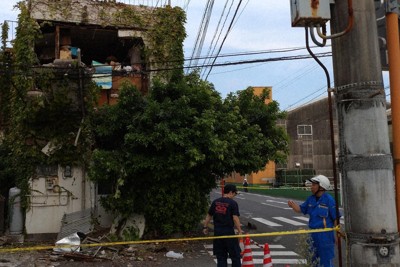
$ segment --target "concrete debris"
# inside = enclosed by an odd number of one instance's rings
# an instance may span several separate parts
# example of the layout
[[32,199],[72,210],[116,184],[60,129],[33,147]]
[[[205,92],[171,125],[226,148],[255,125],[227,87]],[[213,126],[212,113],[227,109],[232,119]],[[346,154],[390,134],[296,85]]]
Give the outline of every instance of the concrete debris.
[[[53,251],[52,249],[27,251],[23,250],[13,253],[0,253],[0,267],[48,267],[52,266],[67,267],[77,267],[83,264],[87,267],[120,267],[124,266],[139,267],[169,267],[176,266],[176,262],[179,261],[179,266],[185,267],[200,266],[212,266],[213,260],[204,249],[202,242],[183,242],[118,245],[116,246],[112,244],[108,245],[96,246],[97,243],[112,243],[114,235],[110,234],[109,229],[98,229],[94,232],[88,233],[85,237],[80,239],[80,251]],[[0,238],[7,245],[0,245],[0,249],[5,248],[51,246],[51,243],[41,241],[29,244],[7,241],[5,237]],[[176,250],[183,253],[175,252]]]
[[168,257],[178,259],[183,259],[183,253],[179,253],[172,251],[170,251],[166,253],[165,256]]

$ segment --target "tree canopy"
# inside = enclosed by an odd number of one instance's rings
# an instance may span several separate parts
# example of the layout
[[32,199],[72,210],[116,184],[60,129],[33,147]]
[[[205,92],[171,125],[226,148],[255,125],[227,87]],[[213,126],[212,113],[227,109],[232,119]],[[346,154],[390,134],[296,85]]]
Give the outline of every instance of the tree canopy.
[[210,83],[201,80],[197,73],[192,73],[177,81],[172,81],[168,83],[156,82],[148,95],[143,96],[132,86],[125,86],[116,105],[102,107],[92,118],[92,123],[96,146],[90,168],[90,177],[101,184],[111,185],[112,193],[103,200],[103,205],[108,209],[124,216],[128,216],[133,213],[145,214],[148,230],[163,234],[167,234],[177,231],[186,231],[192,229],[204,215],[208,204],[208,194],[220,178],[234,171],[244,174],[263,169],[269,160],[282,160],[287,152],[287,138],[284,130],[276,125],[277,119],[284,117],[284,113],[280,112],[276,101],[266,105],[264,101],[268,91],[260,96],[255,96],[251,87],[235,94],[230,94],[224,101]]

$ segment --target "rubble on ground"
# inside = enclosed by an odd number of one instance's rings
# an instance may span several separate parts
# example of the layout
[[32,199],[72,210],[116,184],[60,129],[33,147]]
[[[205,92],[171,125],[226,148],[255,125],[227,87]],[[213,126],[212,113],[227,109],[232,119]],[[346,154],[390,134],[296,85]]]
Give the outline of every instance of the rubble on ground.
[[[93,232],[84,237],[81,241],[79,251],[55,251],[52,249],[12,252],[14,253],[0,253],[0,267],[6,266],[6,267],[29,266],[36,267],[41,266],[45,267],[56,266],[76,266],[71,263],[82,264],[97,264],[94,266],[164,266],[164,262],[181,260],[184,256],[188,255],[193,258],[204,256],[204,252],[196,255],[193,245],[201,245],[195,242],[194,244],[187,241],[183,242],[150,243],[142,244],[120,245],[115,246],[107,244],[112,242],[108,233],[99,233]],[[6,237],[0,237],[0,249],[5,248],[19,248],[49,246],[53,246],[56,244],[42,243],[10,243]],[[173,251],[174,257],[170,257]],[[96,243],[101,244],[96,247]]]

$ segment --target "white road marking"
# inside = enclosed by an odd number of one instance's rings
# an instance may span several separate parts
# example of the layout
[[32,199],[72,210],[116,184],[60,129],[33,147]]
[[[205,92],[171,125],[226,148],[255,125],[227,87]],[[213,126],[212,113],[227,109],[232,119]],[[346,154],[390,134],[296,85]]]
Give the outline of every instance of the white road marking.
[[[298,254],[292,251],[270,251],[270,255],[273,256],[298,256]],[[252,255],[255,256],[264,256],[264,252],[262,251],[252,251]]]
[[[295,216],[293,217],[300,220],[307,221],[308,223],[309,219],[308,217],[300,216]],[[340,223],[343,224],[344,224],[344,218],[341,217],[340,219]]]
[[[305,259],[273,259],[272,257],[272,264],[307,264],[307,260]],[[253,263],[256,264],[263,264],[263,259],[253,259]],[[232,263],[230,259],[228,259],[228,264],[230,264]],[[214,259],[214,262],[217,263],[217,261],[218,260]]]
[[293,225],[298,226],[307,225],[304,223],[296,221],[283,217],[273,217],[274,219],[288,223]]
[[[281,245],[269,245],[269,248],[272,249],[285,249],[285,247]],[[207,249],[211,249],[213,248],[213,244],[206,244],[203,246]],[[251,249],[260,249],[260,247],[256,245],[252,244],[250,246]]]
[[261,218],[253,218],[253,220],[257,221],[270,226],[274,227],[283,226],[281,225],[268,220]]
[[[285,249],[285,247],[281,245],[273,245],[269,245],[271,259],[273,264],[293,264],[291,265],[303,264],[301,265],[307,264],[307,260],[299,258],[291,258],[289,257],[298,257],[299,255],[293,251],[281,250],[276,251],[273,249]],[[252,251],[253,263],[258,265],[262,265],[264,260],[264,252],[262,247],[254,245],[249,245]],[[212,248],[212,244],[204,245],[210,255],[213,256]],[[232,264],[231,259],[228,258],[228,264]],[[288,257],[290,258],[277,258],[275,257],[282,257]],[[214,257],[214,262],[217,263],[217,261]]]
[[261,204],[274,207],[282,209],[293,209],[289,207],[283,207],[270,204],[265,203],[261,203]]
[[308,217],[300,216],[294,216],[294,218],[304,221],[308,222],[309,220],[309,218]]
[[287,202],[272,200],[269,199],[265,201],[267,202],[271,202],[283,204],[287,205]]

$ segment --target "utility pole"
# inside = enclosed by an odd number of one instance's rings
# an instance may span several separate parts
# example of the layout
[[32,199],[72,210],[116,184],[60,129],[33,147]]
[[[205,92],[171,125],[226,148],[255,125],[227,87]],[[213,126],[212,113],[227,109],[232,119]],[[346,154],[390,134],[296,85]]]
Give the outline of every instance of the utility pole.
[[400,71],[400,54],[399,33],[399,29],[398,25],[399,21],[399,16],[398,14],[399,10],[397,1],[390,1],[386,0],[386,14],[387,44],[389,60],[389,73],[390,81],[391,103],[392,129],[393,143],[393,152],[396,188],[396,194],[397,220],[399,225],[400,219],[400,138],[400,134],[400,123],[400,77],[398,72]]
[[354,25],[351,31],[343,36],[332,40],[334,74],[339,128],[339,143],[340,147],[339,164],[343,183],[345,230],[348,239],[347,246],[348,253],[347,266],[400,266],[399,238],[395,203],[395,184],[393,174],[393,163],[389,143],[385,95],[380,61],[374,2],[373,0],[361,0],[351,1],[337,0],[332,7],[332,15],[331,26],[333,34],[340,32],[346,27],[348,16],[348,4],[352,2],[354,18]]

